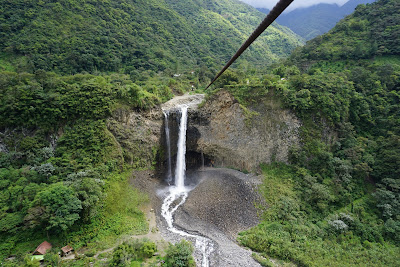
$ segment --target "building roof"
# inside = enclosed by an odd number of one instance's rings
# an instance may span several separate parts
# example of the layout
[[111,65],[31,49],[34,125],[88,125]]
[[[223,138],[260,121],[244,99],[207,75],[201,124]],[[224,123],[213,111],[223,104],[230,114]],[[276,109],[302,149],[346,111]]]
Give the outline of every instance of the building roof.
[[52,247],[52,246],[49,242],[45,241],[43,242],[37,247],[33,253],[35,255],[42,255],[46,254],[47,250],[51,249]]
[[66,246],[65,246],[62,248],[61,249],[63,253],[67,253],[73,250],[74,249],[70,246],[68,245]]

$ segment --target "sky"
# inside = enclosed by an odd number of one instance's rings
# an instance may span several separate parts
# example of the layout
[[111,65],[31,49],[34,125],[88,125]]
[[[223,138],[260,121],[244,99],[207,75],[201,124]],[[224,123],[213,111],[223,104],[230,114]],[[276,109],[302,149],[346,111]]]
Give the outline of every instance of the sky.
[[[335,3],[339,5],[342,5],[348,1],[349,0],[294,0],[292,4],[289,6],[287,10],[292,10],[299,7],[305,7],[310,6],[321,3],[328,3],[332,4]],[[240,0],[257,8],[266,8],[270,9],[279,1],[277,0]]]

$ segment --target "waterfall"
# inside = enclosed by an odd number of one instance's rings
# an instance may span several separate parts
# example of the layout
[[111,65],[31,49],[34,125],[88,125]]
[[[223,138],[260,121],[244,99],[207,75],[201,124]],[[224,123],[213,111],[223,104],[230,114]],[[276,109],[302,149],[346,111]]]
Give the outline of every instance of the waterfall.
[[[174,222],[173,215],[176,210],[185,202],[188,196],[189,189],[185,187],[185,177],[186,165],[185,161],[186,149],[186,141],[187,121],[188,105],[180,105],[179,107],[181,115],[179,129],[179,134],[177,148],[177,160],[175,172],[175,186],[169,186],[169,190],[168,194],[164,200],[161,209],[161,214],[166,221],[169,231],[182,236],[195,239],[195,247],[202,253],[201,267],[209,267],[209,258],[213,250],[214,250],[212,241],[205,237],[188,233],[174,227],[173,222]],[[164,112],[166,120],[166,131],[167,145],[168,147],[169,133],[169,128],[167,132],[168,123],[167,125],[168,116]]]
[[172,181],[172,170],[171,155],[171,151],[170,136],[170,132],[169,128],[168,117],[169,113],[163,111],[165,120],[165,130],[167,149],[167,160],[168,164],[167,177],[167,181],[169,185]]
[[179,130],[179,136],[178,143],[177,158],[175,176],[175,186],[176,186],[178,190],[184,190],[185,173],[186,167],[185,159],[186,151],[186,142],[187,120],[187,111],[188,107],[185,105],[180,106],[181,116]]

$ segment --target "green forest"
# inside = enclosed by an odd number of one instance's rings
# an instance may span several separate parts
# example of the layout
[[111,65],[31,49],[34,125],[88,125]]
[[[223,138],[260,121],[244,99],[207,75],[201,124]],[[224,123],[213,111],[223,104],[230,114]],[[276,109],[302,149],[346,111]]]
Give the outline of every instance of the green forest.
[[[53,71],[63,75],[84,72],[96,73],[117,72],[131,75],[132,79],[144,73],[191,71],[191,68],[204,66],[211,69],[217,67],[216,63],[228,60],[263,17],[261,13],[250,7],[235,1],[177,1],[136,0],[110,1],[106,0],[96,1],[88,0],[84,1],[70,0],[55,1],[45,0],[2,0],[0,10],[1,61],[9,63],[17,71],[33,72],[37,70]],[[249,61],[260,64],[270,61],[275,61],[280,57],[288,55],[292,49],[301,44],[296,35],[286,28],[277,25],[270,28],[267,32],[244,57],[242,61]]]
[[[269,257],[294,263],[301,266],[396,266],[400,260],[400,190],[400,59],[399,46],[400,4],[396,1],[380,1],[368,6],[359,6],[354,13],[343,20],[328,33],[310,41],[303,47],[298,48],[281,64],[276,64],[262,75],[247,77],[233,71],[227,79],[220,82],[248,107],[258,101],[271,97],[271,93],[297,114],[303,121],[301,133],[303,143],[301,147],[292,147],[290,165],[275,163],[261,166],[264,179],[261,191],[270,207],[263,213],[263,222],[256,227],[242,233],[239,239],[242,244],[257,252],[254,256],[263,266],[272,266]],[[245,86],[247,78],[252,82]]]
[[[302,121],[300,146],[291,148],[289,164],[274,162],[259,166],[264,179],[260,189],[268,207],[259,207],[262,221],[259,225],[241,233],[237,242],[253,251],[253,257],[263,266],[397,266],[400,260],[400,3],[396,0],[381,0],[368,6],[360,5],[353,14],[340,21],[331,31],[308,42],[303,47],[299,37],[285,27],[274,25],[207,91],[203,89],[263,18],[263,14],[244,4],[232,0],[168,1],[139,0],[99,1],[0,0],[0,204],[0,261],[5,266],[40,266],[28,256],[40,242],[48,238],[57,249],[69,244],[76,248],[85,248],[85,256],[76,259],[73,266],[88,266],[91,261],[96,266],[138,266],[146,260],[154,264],[162,259],[151,259],[157,248],[150,240],[141,240],[120,244],[111,253],[110,261],[106,263],[92,257],[98,252],[113,246],[122,234],[146,234],[149,228],[147,217],[139,208],[149,202],[147,195],[127,184],[133,170],[154,169],[162,149],[155,143],[153,151],[143,158],[139,147],[132,153],[120,145],[110,130],[109,120],[117,110],[140,111],[152,108],[191,89],[210,95],[221,88],[230,92],[245,109],[272,97],[294,112]],[[162,257],[165,266],[194,266],[192,243],[183,241],[174,245],[168,244]],[[72,266],[58,261],[57,250],[52,250],[44,259],[45,266]]]

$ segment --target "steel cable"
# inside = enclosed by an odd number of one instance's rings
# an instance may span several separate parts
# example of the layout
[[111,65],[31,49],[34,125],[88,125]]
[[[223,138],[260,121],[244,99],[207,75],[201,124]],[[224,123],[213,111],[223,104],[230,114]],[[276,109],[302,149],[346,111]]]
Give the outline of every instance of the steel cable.
[[235,54],[228,62],[224,67],[215,77],[206,88],[206,89],[210,87],[224,72],[255,40],[264,32],[281,13],[294,1],[292,0],[280,0],[256,29],[239,49]]

